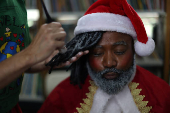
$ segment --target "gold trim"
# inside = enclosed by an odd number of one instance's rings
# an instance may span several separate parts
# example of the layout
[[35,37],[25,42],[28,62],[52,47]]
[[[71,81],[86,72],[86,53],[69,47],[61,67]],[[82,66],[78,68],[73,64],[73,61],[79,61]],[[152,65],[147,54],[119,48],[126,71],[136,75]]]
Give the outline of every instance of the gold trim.
[[80,103],[81,107],[80,108],[76,108],[78,112],[79,113],[90,113],[91,108],[93,103],[94,94],[96,93],[97,87],[94,82],[90,80],[89,83],[90,81],[91,86],[88,87],[90,88],[88,88],[90,92],[85,94],[87,95],[87,98],[83,99],[84,103]]
[[[152,106],[148,106],[147,107],[148,101],[143,101],[143,100],[145,97],[145,95],[139,95],[142,90],[143,89],[137,89],[137,88],[139,84],[139,83],[132,82],[129,84],[129,88],[130,90],[135,103],[138,108],[138,110],[142,113],[149,113],[152,108]],[[93,103],[94,94],[96,93],[98,87],[95,85],[94,81],[90,81],[92,80],[88,81],[90,82],[91,86],[89,86],[89,93],[86,93],[87,97],[88,98],[83,99],[84,103],[80,103],[81,107],[79,109],[78,107],[76,108],[78,112],[74,112],[77,113],[90,113],[91,108]]]
[[133,97],[135,103],[138,108],[138,110],[142,113],[149,113],[152,108],[152,106],[147,106],[148,102],[149,101],[143,101],[143,100],[145,96],[146,95],[139,95],[142,89],[137,89],[137,88],[139,84],[139,83],[132,82],[129,84],[129,88]]

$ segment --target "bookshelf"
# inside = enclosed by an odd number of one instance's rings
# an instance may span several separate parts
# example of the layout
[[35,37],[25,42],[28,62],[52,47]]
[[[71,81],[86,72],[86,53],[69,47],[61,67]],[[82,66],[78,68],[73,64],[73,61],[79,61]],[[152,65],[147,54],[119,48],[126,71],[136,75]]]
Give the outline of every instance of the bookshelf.
[[139,11],[145,10],[149,11],[156,10],[161,11],[159,10],[165,11],[165,0],[127,0],[128,3],[131,4],[132,7],[136,10],[141,10]]
[[33,73],[35,74],[30,73],[26,73],[25,72],[24,77],[21,90],[19,98],[21,99],[19,100],[25,101],[29,101],[27,100],[32,101],[42,101],[44,100],[43,95],[43,91],[42,86],[43,88],[42,82],[42,78],[40,74],[41,73]]
[[[47,9],[50,13],[67,12],[85,12],[90,6],[92,4],[98,0],[44,0],[45,3],[47,7]],[[127,0],[128,3],[132,5],[131,6],[136,10],[143,11],[165,11],[165,0]]]
[[165,55],[164,59],[165,57],[164,64],[164,79],[168,84],[168,81],[170,86],[170,31],[169,33],[170,29],[170,25],[169,27],[170,21],[170,7],[167,7],[169,6],[170,6],[170,1],[168,0],[167,0],[166,4],[167,8],[166,6],[166,11],[167,15],[166,20],[166,26],[167,24],[166,29],[165,43],[164,48],[165,46]]
[[50,13],[67,12],[82,12],[80,11],[84,12],[89,8],[91,4],[92,4],[96,1],[98,0],[44,0],[45,3],[47,7],[47,9]]

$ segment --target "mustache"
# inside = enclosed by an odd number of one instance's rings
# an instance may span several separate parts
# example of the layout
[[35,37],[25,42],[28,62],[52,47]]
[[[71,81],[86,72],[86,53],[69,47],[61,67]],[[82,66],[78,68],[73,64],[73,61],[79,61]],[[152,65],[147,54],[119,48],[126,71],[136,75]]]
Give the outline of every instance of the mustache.
[[127,70],[125,71],[120,69],[112,68],[107,68],[97,73],[97,75],[103,75],[107,73],[111,72],[115,73],[120,74],[127,72]]

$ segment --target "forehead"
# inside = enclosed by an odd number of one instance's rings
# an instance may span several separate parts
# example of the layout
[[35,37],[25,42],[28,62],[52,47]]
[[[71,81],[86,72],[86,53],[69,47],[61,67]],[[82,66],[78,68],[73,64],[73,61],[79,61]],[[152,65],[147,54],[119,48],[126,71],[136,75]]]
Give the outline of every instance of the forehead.
[[102,45],[113,44],[117,42],[123,41],[127,43],[129,45],[130,45],[132,41],[132,37],[129,35],[117,32],[105,32],[102,37],[101,40],[96,44],[98,45]]

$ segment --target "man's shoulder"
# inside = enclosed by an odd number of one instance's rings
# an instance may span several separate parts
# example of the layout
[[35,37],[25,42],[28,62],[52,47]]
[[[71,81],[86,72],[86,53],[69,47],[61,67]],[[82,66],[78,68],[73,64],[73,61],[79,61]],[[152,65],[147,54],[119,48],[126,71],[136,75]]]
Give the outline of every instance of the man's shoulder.
[[155,85],[158,85],[158,83],[160,87],[160,85],[165,87],[168,86],[169,88],[169,86],[164,80],[157,76],[145,69],[139,66],[138,65],[136,71],[136,75],[134,79],[135,80],[145,82],[145,85],[147,83],[151,83]]
[[63,107],[64,105],[64,108],[67,108],[70,103],[72,106],[76,106],[80,103],[81,103],[83,98],[86,98],[86,93],[88,93],[89,82],[88,84],[87,81],[89,77],[87,78],[86,79],[85,85],[84,83],[82,86],[82,87],[81,89],[78,85],[74,85],[70,83],[70,77],[67,78],[57,85],[54,89],[48,96],[47,100],[46,101],[47,104],[49,100],[51,104],[52,103],[56,105],[61,105],[61,102]]
[[136,74],[135,77],[132,82],[134,82],[139,83],[139,84],[138,88],[142,89],[142,92],[145,92],[146,94],[148,93],[153,95],[151,96],[155,95],[157,97],[164,96],[168,96],[170,93],[170,88],[169,84],[168,84],[162,79],[155,75],[143,68],[139,66],[137,66]]
[[81,93],[87,90],[89,85],[90,85],[88,81],[89,81],[90,77],[89,79],[89,75],[86,79],[84,84],[81,84],[81,87],[78,85],[71,84],[70,77],[68,77],[58,84],[51,93],[52,94],[53,94],[57,93],[61,95],[66,93],[73,94],[77,93]]
[[135,77],[132,82],[134,82],[138,83],[137,89],[141,89],[140,94],[140,95],[144,95],[145,97],[143,101],[148,101],[148,106],[152,106],[152,112],[159,112],[157,111],[162,110],[161,113],[163,112],[170,113],[165,111],[169,109],[168,105],[169,107],[170,103],[170,86],[163,80],[157,76],[153,74],[145,69],[139,66],[137,66],[136,73]]

